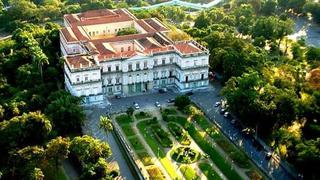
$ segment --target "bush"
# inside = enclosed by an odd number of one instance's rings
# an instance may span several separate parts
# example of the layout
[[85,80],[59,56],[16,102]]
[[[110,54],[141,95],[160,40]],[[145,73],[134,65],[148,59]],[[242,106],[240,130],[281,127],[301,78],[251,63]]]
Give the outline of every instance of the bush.
[[160,126],[161,125],[156,124],[156,125],[151,126],[151,129],[156,139],[161,145],[162,147],[167,148],[172,147],[173,143],[172,142],[168,137],[169,136],[168,133],[163,130]]
[[117,36],[120,36],[133,34],[137,34],[138,32],[135,28],[131,27],[133,28],[126,28],[117,32]]
[[180,95],[182,96],[177,96],[175,99],[175,106],[177,106],[179,110],[181,110],[188,106],[191,102],[188,96],[184,95]]

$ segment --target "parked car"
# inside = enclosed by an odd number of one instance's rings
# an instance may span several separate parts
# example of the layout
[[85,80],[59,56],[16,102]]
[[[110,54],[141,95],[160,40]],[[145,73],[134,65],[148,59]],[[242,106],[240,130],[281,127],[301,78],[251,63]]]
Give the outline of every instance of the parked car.
[[231,114],[227,111],[226,111],[223,116],[228,119],[231,119],[232,118]]
[[266,155],[265,158],[266,159],[268,160],[271,159],[272,155],[272,152],[268,151],[270,152],[265,152]]
[[119,95],[115,95],[116,100],[117,99],[120,99],[122,97]]
[[155,101],[155,106],[159,108],[161,107],[160,103],[157,101],[156,103]]
[[221,103],[222,102],[218,101],[215,103],[215,107],[217,107],[221,105]]
[[166,88],[162,88],[157,91],[160,93],[166,93],[167,91],[167,89]]
[[226,111],[226,109],[222,108],[220,110],[220,114],[224,114]]
[[135,109],[140,109],[139,104],[134,102],[133,105]]
[[175,99],[171,98],[166,101],[169,103],[174,103],[175,101]]

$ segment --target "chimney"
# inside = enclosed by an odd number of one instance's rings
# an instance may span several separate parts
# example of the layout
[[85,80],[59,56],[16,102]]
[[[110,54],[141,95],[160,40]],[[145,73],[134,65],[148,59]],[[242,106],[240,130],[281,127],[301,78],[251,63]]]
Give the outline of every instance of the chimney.
[[82,68],[82,63],[80,63],[80,68]]

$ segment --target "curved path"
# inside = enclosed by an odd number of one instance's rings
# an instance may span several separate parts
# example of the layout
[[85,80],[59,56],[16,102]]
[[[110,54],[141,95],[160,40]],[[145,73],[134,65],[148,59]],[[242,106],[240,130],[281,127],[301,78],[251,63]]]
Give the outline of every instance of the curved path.
[[169,1],[161,3],[148,6],[140,7],[132,7],[128,9],[135,10],[152,9],[154,9],[163,6],[172,6],[177,5],[186,7],[198,10],[201,10],[210,8],[216,5],[222,1],[224,0],[213,0],[212,2],[205,4],[195,3],[187,2],[179,0],[173,0]]

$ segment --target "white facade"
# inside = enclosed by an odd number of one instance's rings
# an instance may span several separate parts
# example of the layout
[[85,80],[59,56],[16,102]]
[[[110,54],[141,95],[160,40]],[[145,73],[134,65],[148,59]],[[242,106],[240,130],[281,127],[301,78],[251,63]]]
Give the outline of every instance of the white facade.
[[[65,25],[68,27],[61,31],[60,39],[61,51],[66,60],[64,65],[65,87],[72,95],[86,97],[87,101],[97,101],[102,100],[104,96],[121,95],[119,94],[129,95],[146,92],[163,87],[171,87],[176,89],[180,92],[198,89],[207,88],[208,84],[208,67],[209,55],[207,50],[197,43],[193,41],[177,42],[173,42],[166,37],[164,33],[160,31],[156,32],[157,28],[153,24],[149,24],[141,26],[137,23],[135,17],[131,20],[123,22],[114,22],[106,24],[100,24],[77,27],[81,31],[73,29],[72,21],[65,17]],[[122,37],[115,37],[114,34],[123,27],[135,27],[139,35]],[[103,35],[103,39],[99,39],[98,35]],[[112,37],[107,37],[109,32]],[[127,17],[132,18],[131,13]],[[155,30],[150,32],[151,27]],[[124,9],[123,12],[127,13]],[[79,32],[82,34],[80,37]]]

